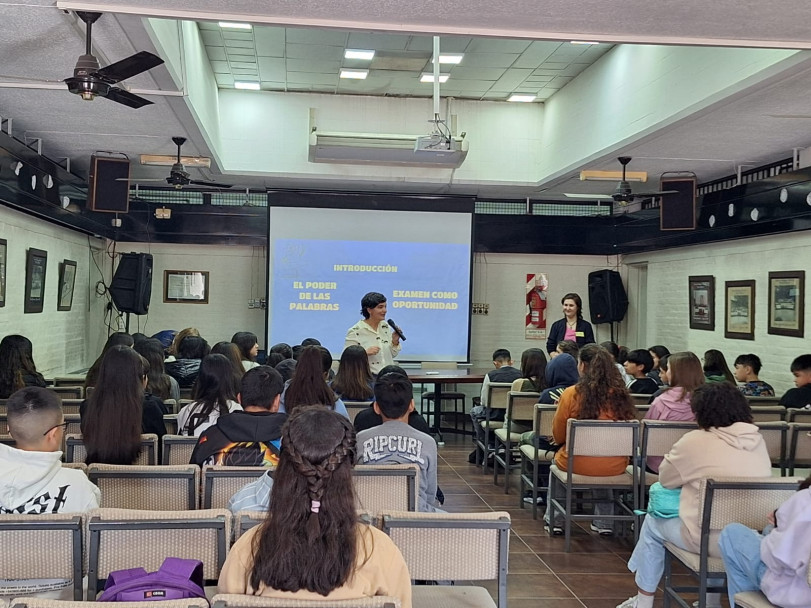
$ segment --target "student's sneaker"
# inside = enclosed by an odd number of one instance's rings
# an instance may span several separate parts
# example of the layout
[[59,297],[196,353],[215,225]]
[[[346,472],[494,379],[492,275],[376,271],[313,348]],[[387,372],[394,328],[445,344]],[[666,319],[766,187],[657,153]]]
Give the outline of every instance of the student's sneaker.
[[[564,534],[564,532],[562,528],[557,526],[553,526],[551,529],[551,534],[554,536],[560,536]],[[549,524],[544,524],[544,530],[548,533],[550,532],[550,528]]]
[[617,606],[616,608],[637,608],[637,595],[629,598]]
[[543,505],[545,504],[545,500],[543,496],[539,494],[535,500],[531,493],[527,493],[523,498],[523,502],[526,504],[533,505],[531,504]]
[[[721,608],[720,598],[720,594],[714,593],[707,593],[707,599],[706,608]],[[699,608],[699,601],[697,600],[692,603],[693,608]]]
[[609,536],[613,535],[613,528],[602,528],[597,526],[593,523],[590,524],[590,529],[595,532],[602,536]]

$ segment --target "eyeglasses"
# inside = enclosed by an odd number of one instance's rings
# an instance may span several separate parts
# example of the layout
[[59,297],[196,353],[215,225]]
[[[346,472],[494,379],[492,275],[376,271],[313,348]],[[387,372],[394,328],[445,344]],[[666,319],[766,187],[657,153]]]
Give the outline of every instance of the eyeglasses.
[[51,427],[45,432],[44,431],[43,436],[47,435],[48,433],[57,428],[62,427],[63,432],[65,432],[66,428],[69,423],[70,422],[64,422],[59,424],[58,424]]

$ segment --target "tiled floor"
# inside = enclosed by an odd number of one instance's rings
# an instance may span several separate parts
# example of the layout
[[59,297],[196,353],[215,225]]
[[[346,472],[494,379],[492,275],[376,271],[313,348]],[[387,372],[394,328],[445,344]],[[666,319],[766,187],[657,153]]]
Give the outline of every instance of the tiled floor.
[[[533,520],[530,506],[524,509],[519,508],[518,475],[513,471],[509,495],[504,493],[503,485],[493,486],[492,468],[485,476],[480,467],[468,464],[468,455],[473,448],[471,438],[446,434],[444,446],[439,447],[439,484],[445,495],[444,509],[451,512],[492,511],[507,511],[511,514],[512,528],[510,543],[508,586],[508,607],[557,608],[613,608],[636,592],[633,576],[627,569],[627,561],[633,548],[633,541],[629,538],[601,537],[588,529],[588,522],[573,529],[571,553],[564,553],[563,537],[550,537],[543,529],[541,509],[537,520]],[[654,606],[662,607],[660,590]],[[496,586],[483,583],[493,593]]]

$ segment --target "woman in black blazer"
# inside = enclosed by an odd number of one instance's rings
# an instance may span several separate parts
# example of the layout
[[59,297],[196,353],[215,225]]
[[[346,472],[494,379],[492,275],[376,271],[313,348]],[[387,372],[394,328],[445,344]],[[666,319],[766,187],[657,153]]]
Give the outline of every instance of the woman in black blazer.
[[547,352],[552,356],[561,340],[568,340],[575,341],[579,347],[595,342],[594,335],[591,324],[582,318],[582,301],[579,295],[575,293],[567,293],[561,300],[563,308],[564,317],[551,325],[547,341]]

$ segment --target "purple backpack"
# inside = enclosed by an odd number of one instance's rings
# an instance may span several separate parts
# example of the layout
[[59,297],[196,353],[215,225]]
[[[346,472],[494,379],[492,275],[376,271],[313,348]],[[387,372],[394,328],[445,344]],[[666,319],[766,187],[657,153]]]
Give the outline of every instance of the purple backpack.
[[110,573],[104,590],[98,601],[118,602],[141,601],[157,601],[196,598],[207,598],[203,589],[203,563],[198,560],[175,558],[170,557],[165,559],[158,571],[149,573],[143,568],[121,570]]

